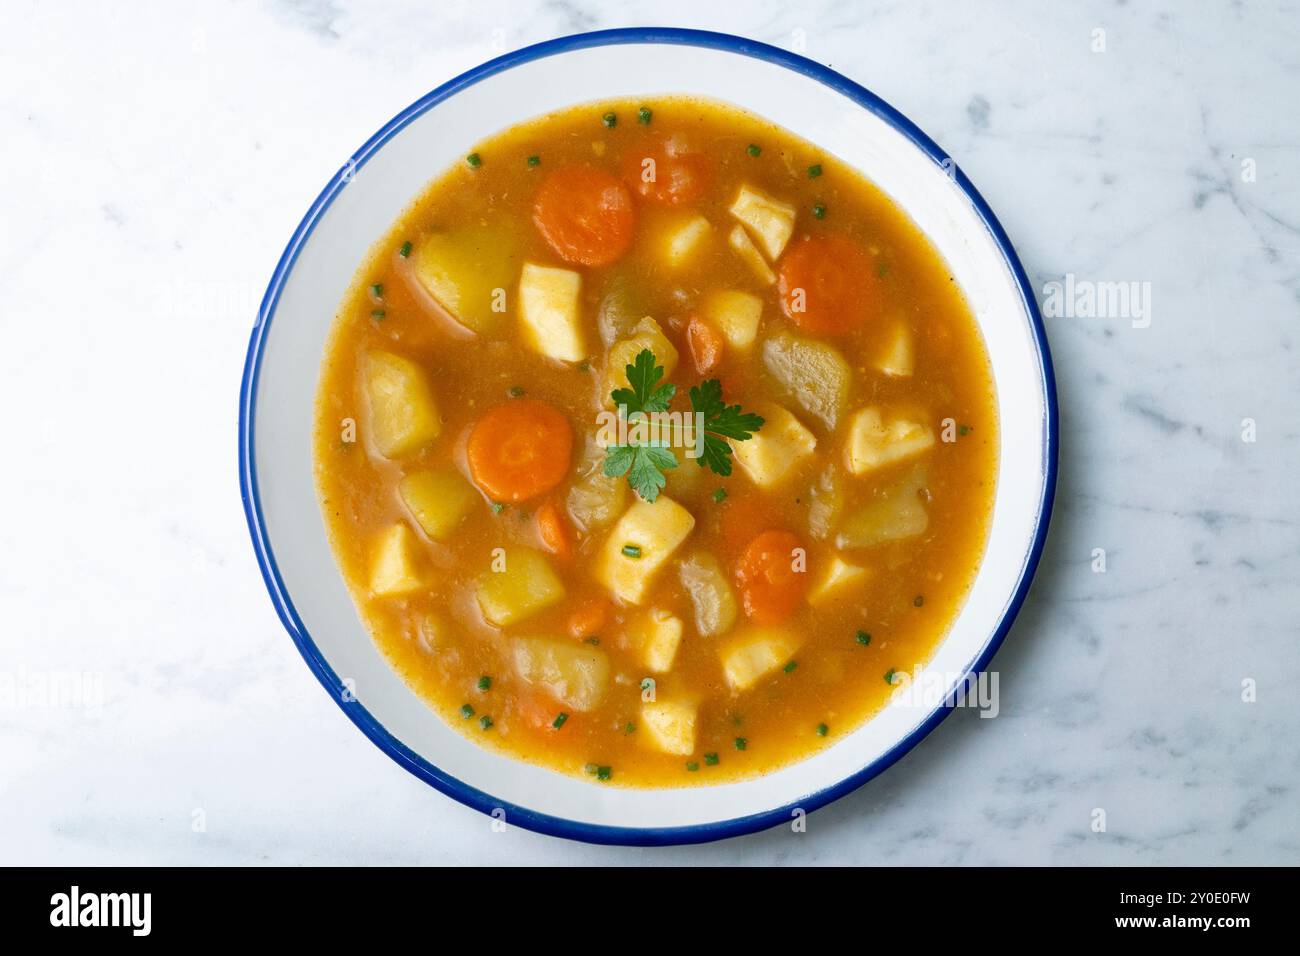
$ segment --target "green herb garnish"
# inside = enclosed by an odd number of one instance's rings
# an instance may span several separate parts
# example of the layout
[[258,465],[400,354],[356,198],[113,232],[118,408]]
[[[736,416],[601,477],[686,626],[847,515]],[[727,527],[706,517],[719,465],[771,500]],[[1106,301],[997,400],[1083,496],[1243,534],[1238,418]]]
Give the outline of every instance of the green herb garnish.
[[688,772],[694,772],[698,771],[699,767],[698,762],[691,761],[686,763],[685,767]]
[[827,724],[823,723],[819,723],[817,727],[817,734],[823,737],[827,736],[829,729]]
[[564,725],[567,720],[569,715],[564,712],[560,712],[556,717],[552,723],[552,727],[558,730]]
[[884,678],[886,683],[892,686],[894,683],[894,678],[896,674],[896,669],[892,668],[885,673]]
[[715,752],[713,753],[705,753],[704,758],[705,764],[711,766],[717,765],[719,762],[719,755]]
[[603,125],[608,128],[615,128],[617,121],[617,117],[615,113],[611,111],[604,114],[603,113],[602,120]]
[[785,665],[783,669],[785,673],[792,673],[797,667],[797,661],[791,660]]
[[715,503],[720,503],[727,498],[727,491],[723,488],[717,488],[713,494],[712,497]]
[[809,178],[818,178],[822,173],[822,166],[819,164],[813,164],[808,167],[807,172]]
[[717,474],[726,477],[732,473],[732,448],[724,439],[728,438],[740,441],[747,440],[763,426],[765,420],[756,414],[742,412],[740,405],[726,405],[722,398],[721,382],[716,379],[710,379],[691,389],[689,393],[693,412],[703,415],[705,433],[703,454],[697,461],[700,467],[708,467]]
[[859,630],[856,635],[857,643],[864,646],[869,645],[871,640],[871,635],[867,632]]
[[481,166],[482,162],[480,155],[476,152],[467,155],[466,160],[467,164],[472,168],[478,168]]
[[487,715],[484,715],[480,718],[479,723],[481,728],[486,731],[492,727],[494,722],[491,717]]
[[819,220],[823,219],[826,212],[826,208],[824,204],[818,203],[812,207],[812,212],[815,218]]
[[761,151],[761,147],[756,144],[748,144],[747,151],[748,155],[752,157],[756,157],[760,155]]
[[540,156],[536,155],[527,156],[526,165],[530,168],[536,168],[540,163]]
[[652,117],[652,111],[648,108],[643,106],[638,109],[638,121],[642,124],[650,124]]
[[622,547],[621,552],[624,556],[635,559],[641,557],[642,552],[639,546],[631,544],[627,544]]
[[747,739],[743,737],[737,737],[734,741],[735,750],[744,751],[747,749]]
[[492,680],[490,676],[484,675],[477,680],[477,688],[479,691],[486,692],[491,688]]
[[475,712],[473,707],[468,704],[464,704],[460,709],[460,713],[463,719],[468,719],[473,717]]
[[404,258],[408,258],[412,250],[412,243],[409,241],[404,241],[399,250],[399,255]]

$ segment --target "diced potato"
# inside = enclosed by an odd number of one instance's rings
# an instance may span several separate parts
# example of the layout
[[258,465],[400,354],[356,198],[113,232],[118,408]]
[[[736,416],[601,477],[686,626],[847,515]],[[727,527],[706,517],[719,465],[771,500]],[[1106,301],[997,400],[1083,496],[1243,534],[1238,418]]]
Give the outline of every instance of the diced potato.
[[669,612],[661,609],[651,609],[634,615],[627,626],[627,634],[646,668],[653,673],[664,673],[671,670],[683,633],[684,627],[682,620]]
[[817,438],[791,412],[779,406],[764,404],[757,411],[764,419],[763,427],[748,440],[732,442],[734,456],[754,482],[761,487],[770,488],[780,483],[796,467],[814,452]]
[[607,405],[613,407],[609,394],[615,389],[629,387],[626,371],[627,366],[633,364],[637,355],[646,348],[652,351],[658,364],[664,368],[663,382],[670,378],[678,363],[679,356],[676,349],[653,318],[646,316],[634,327],[632,336],[616,343],[609,351],[604,378],[605,382],[602,394]]
[[[666,482],[664,492],[675,500],[685,500],[698,499],[707,490],[716,490],[716,485],[710,477],[712,473],[706,468],[702,468],[696,463],[703,459],[688,459],[685,455],[685,449],[674,443],[673,448],[679,459],[679,466],[665,472]],[[663,434],[661,438],[668,440],[674,436]]]
[[642,704],[639,724],[641,732],[638,736],[643,743],[663,753],[684,756],[693,754],[695,747],[697,708],[694,703],[682,700],[646,702]]
[[436,439],[441,433],[442,425],[433,391],[425,372],[415,363],[401,356],[385,351],[373,351],[367,356],[365,378],[369,409],[370,433],[377,448],[386,458],[397,458],[417,450]]
[[562,600],[566,594],[563,584],[540,551],[523,548],[506,549],[503,571],[489,570],[479,577],[477,588],[477,601],[486,620],[495,626],[504,627],[526,619]]
[[834,555],[815,579],[808,593],[807,600],[810,605],[819,606],[831,601],[847,597],[861,589],[870,579],[870,569],[850,564],[838,555]]
[[854,511],[846,518],[836,539],[839,548],[865,548],[922,534],[928,529],[928,514],[919,495],[926,482],[926,472],[923,466],[916,466],[908,476]]
[[774,261],[779,257],[794,231],[796,207],[775,199],[755,188],[744,184],[729,211],[746,226],[767,255],[768,259]]
[[765,367],[790,396],[807,412],[833,431],[847,404],[852,378],[851,369],[839,350],[829,344],[782,331],[767,339],[762,346]]
[[605,451],[598,443],[594,435],[588,435],[567,498],[568,514],[581,531],[588,532],[604,527],[617,518],[624,510],[629,489],[625,478],[611,478],[603,474]]
[[406,524],[398,522],[385,530],[376,541],[372,555],[370,579],[370,591],[377,596],[391,596],[409,593],[425,587],[428,582],[418,568],[417,541],[414,534]]
[[656,573],[689,535],[696,521],[689,511],[664,495],[660,495],[653,504],[637,498],[613,528],[594,564],[594,577],[609,589],[616,598],[626,603],[639,604],[643,601]]
[[581,291],[581,275],[575,271],[524,263],[519,288],[523,340],[536,352],[561,361],[578,362],[588,355],[579,315],[579,299]]
[[515,669],[520,679],[544,690],[561,703],[577,711],[588,711],[598,706],[604,698],[609,682],[610,665],[606,653],[591,645],[542,637],[514,639],[512,647]]
[[758,249],[750,239],[743,226],[736,225],[728,235],[728,244],[751,269],[759,280],[764,284],[769,285],[775,282],[776,276]]
[[682,561],[679,568],[681,582],[691,598],[694,607],[696,629],[701,636],[710,637],[721,635],[733,626],[738,615],[738,605],[724,572],[716,558],[708,552],[697,552]]
[[726,681],[733,691],[743,691],[753,686],[765,676],[782,667],[790,660],[800,645],[800,640],[795,633],[785,628],[751,625],[722,647],[720,656]]
[[706,244],[712,231],[712,227],[708,220],[701,215],[695,214],[683,221],[674,224],[664,236],[663,245],[663,258],[668,266],[675,269],[683,266],[698,254]]
[[850,421],[846,457],[848,470],[855,475],[862,475],[874,470],[921,454],[931,449],[935,442],[934,431],[927,425],[901,418],[886,421],[879,407],[868,407],[857,412]]
[[749,350],[755,340],[762,314],[762,301],[758,296],[742,291],[726,290],[714,293],[705,300],[702,311],[706,320],[722,332],[729,345],[741,351]]
[[460,523],[472,506],[477,493],[455,469],[446,468],[435,471],[418,471],[404,476],[399,483],[399,492],[404,503],[426,534],[434,540],[442,540]]
[[824,470],[810,490],[809,497],[808,521],[810,534],[817,540],[826,540],[835,529],[844,506],[844,493],[843,482],[838,467],[831,465]]
[[875,363],[876,368],[884,374],[891,377],[910,377],[914,370],[914,350],[911,332],[905,324],[901,321],[890,330],[885,348]]
[[496,226],[475,225],[425,236],[411,254],[411,266],[416,279],[455,319],[472,331],[482,334],[499,329],[507,315],[500,311],[503,300],[497,290],[505,290],[511,285],[517,268],[518,243],[514,230]]

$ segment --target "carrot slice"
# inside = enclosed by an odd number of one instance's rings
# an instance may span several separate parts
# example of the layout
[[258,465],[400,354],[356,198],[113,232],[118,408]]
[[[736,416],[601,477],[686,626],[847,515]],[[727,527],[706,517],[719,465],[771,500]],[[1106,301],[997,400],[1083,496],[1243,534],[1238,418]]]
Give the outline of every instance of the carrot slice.
[[871,254],[856,241],[842,236],[807,237],[790,248],[781,262],[778,279],[778,291],[783,312],[804,331],[832,335],[845,334],[858,327],[881,308],[881,293]]
[[499,502],[520,502],[552,490],[563,480],[570,466],[573,440],[569,422],[559,410],[544,402],[527,398],[514,400],[492,408],[475,423],[469,437],[467,451],[469,470],[476,485],[493,500]]
[[702,197],[713,177],[712,163],[707,155],[689,150],[678,137],[650,138],[643,146],[630,148],[623,161],[624,177],[638,194],[652,202],[668,205],[679,205],[695,202]]
[[631,195],[625,185],[607,172],[589,166],[573,166],[558,169],[546,178],[534,199],[533,212],[534,223],[552,250],[567,262],[590,266],[608,265],[621,257],[628,249],[634,236],[635,219]]
[[598,635],[607,624],[612,609],[609,599],[602,597],[595,597],[582,604],[570,614],[567,624],[568,631],[574,638],[586,638]]
[[806,574],[795,569],[795,551],[802,547],[799,538],[788,531],[769,530],[761,533],[752,540],[741,557],[736,569],[736,579],[742,594],[742,603],[747,616],[756,623],[765,624],[777,623],[789,616],[801,600],[806,590]]
[[705,375],[712,371],[720,362],[723,354],[724,342],[723,335],[707,323],[697,317],[691,317],[687,327],[687,337],[690,353],[698,374]]
[[571,545],[564,518],[554,501],[548,501],[539,507],[536,513],[537,527],[544,546],[552,553],[561,557],[567,557],[571,552]]

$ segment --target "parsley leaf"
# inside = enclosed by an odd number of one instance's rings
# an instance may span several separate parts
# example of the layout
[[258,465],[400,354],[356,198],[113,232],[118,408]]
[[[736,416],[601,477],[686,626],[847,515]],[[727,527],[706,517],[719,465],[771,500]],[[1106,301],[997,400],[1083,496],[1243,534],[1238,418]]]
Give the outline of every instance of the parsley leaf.
[[721,382],[716,379],[710,379],[691,389],[689,393],[693,411],[703,416],[705,431],[703,454],[698,459],[699,466],[708,468],[722,476],[729,476],[732,471],[732,449],[724,439],[729,438],[739,441],[748,439],[763,426],[765,420],[756,414],[743,412],[739,405],[726,405],[722,397]]
[[628,415],[639,412],[652,413],[667,411],[670,403],[676,392],[676,386],[671,384],[658,385],[664,374],[664,368],[656,364],[655,356],[650,349],[642,349],[636,356],[633,364],[625,366],[626,375],[631,387],[612,390],[611,397],[615,404],[625,410]]
[[677,461],[673,452],[663,442],[644,445],[618,445],[607,448],[603,471],[607,477],[616,478],[627,474],[630,485],[645,501],[653,503],[666,483],[666,478],[663,472],[677,467]]

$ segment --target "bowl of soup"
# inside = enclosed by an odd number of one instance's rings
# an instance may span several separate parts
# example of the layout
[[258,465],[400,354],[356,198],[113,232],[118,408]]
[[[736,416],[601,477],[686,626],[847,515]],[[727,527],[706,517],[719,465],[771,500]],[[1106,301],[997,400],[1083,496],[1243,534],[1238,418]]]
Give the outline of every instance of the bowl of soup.
[[624,30],[569,37],[501,57],[433,91],[390,122],[341,168],[303,220],[275,272],[252,337],[241,397],[241,477],[250,529],[273,602],[304,659],[355,724],[412,774],[502,823],[590,841],[648,844],[709,840],[795,820],[888,768],[973,690],[1024,598],[1046,533],[1056,468],[1055,398],[1045,336],[1025,274],[994,215],[950,159],[912,124],[866,90],[799,56],[729,36],[672,30]]

